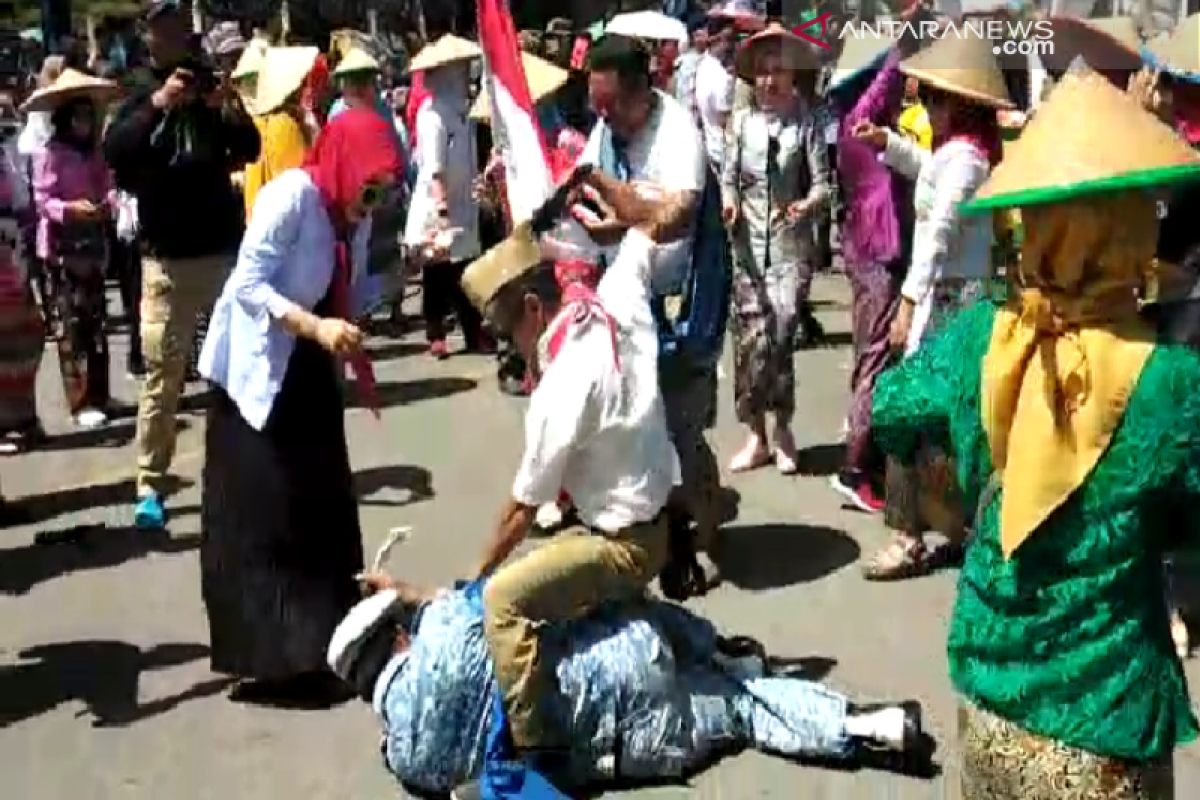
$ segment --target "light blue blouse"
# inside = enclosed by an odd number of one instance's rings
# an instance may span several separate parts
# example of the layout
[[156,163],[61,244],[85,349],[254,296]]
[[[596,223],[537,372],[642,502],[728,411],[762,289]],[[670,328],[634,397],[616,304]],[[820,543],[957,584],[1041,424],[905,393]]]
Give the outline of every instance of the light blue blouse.
[[[296,340],[282,325],[281,317],[294,304],[310,311],[325,296],[334,272],[335,233],[318,191],[306,171],[294,168],[276,177],[259,192],[234,268],[215,305],[198,364],[202,376],[225,389],[247,422],[257,430],[263,430],[283,381]],[[360,285],[366,261],[369,227],[360,223],[352,242],[355,290]]]

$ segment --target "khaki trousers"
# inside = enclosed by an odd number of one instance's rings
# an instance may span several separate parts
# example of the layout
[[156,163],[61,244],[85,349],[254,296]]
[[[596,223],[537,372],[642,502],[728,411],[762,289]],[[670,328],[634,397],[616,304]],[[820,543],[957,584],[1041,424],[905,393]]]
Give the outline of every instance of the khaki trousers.
[[198,315],[210,312],[232,268],[234,258],[231,254],[187,259],[161,259],[146,257],[143,262],[143,287],[140,330],[146,371],[139,398],[136,440],[138,464],[137,491],[139,498],[154,492],[162,493],[167,472],[171,466],[176,444],[176,414],[185,379],[192,340],[195,333]]
[[633,599],[641,595],[666,562],[668,543],[666,515],[661,513],[654,521],[636,525],[618,534],[600,534],[584,528],[570,529],[498,571],[484,587],[485,632],[494,661],[497,683],[504,697],[514,744],[519,748],[562,746],[565,731],[556,730],[548,712],[558,692],[552,665],[543,665],[538,628],[545,623],[578,619],[605,602]]

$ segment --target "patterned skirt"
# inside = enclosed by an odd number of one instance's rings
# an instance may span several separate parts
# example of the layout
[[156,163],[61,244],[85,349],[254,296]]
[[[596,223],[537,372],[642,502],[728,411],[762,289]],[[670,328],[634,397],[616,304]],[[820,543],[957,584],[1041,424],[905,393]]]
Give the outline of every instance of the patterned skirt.
[[[933,529],[955,541],[961,540],[970,521],[964,514],[954,460],[938,445],[930,440],[921,446],[915,465],[902,465],[892,461],[887,465],[885,523],[889,528],[908,534],[919,535]],[[934,289],[933,303],[928,322],[922,334],[922,342],[927,342],[958,311],[976,302],[986,294],[987,282],[980,280],[940,282]]]
[[963,701],[959,711],[959,734],[962,757],[961,792],[962,800],[1174,800],[1173,764],[1171,758],[1150,762],[1131,761],[1100,756],[1031,734],[1011,723]]
[[37,425],[36,404],[36,379],[44,348],[45,330],[29,288],[21,279],[18,270],[11,268],[0,273],[0,435],[25,431]]

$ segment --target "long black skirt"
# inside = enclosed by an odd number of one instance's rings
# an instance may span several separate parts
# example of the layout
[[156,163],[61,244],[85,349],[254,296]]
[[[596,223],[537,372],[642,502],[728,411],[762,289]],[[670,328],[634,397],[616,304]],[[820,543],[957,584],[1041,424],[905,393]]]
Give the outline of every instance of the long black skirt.
[[220,389],[208,415],[203,483],[201,561],[203,596],[210,626],[211,656],[214,671],[249,679],[279,679],[326,669],[325,654],[332,631],[360,596],[354,577],[364,566],[362,538],[345,437],[343,398],[333,358],[313,342],[298,340],[270,417],[261,432],[248,425],[231,399]]

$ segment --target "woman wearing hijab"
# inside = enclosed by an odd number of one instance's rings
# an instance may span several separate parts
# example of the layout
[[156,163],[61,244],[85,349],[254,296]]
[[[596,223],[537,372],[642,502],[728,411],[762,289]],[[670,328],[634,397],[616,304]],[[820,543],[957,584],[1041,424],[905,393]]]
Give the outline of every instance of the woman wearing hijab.
[[[736,112],[730,126],[722,179],[724,218],[731,230],[735,256],[733,316],[735,336],[734,359],[735,405],[739,421],[750,429],[747,441],[729,465],[732,472],[744,472],[773,462],[784,475],[797,470],[795,441],[790,426],[796,400],[792,345],[799,323],[799,306],[807,300],[812,274],[813,243],[811,218],[829,200],[830,176],[823,130],[818,128],[811,112],[817,66],[806,42],[775,23],[746,42],[736,58],[740,75],[755,84],[755,98],[750,108]],[[774,418],[774,435],[767,435],[768,414]]]
[[1200,357],[1187,347],[1156,343],[1153,329],[1138,314],[1138,294],[1159,233],[1154,189],[1169,182],[1200,178],[1200,157],[1169,129],[1099,75],[1085,70],[1065,76],[966,210],[974,213],[1017,206],[1026,225],[1021,257],[1007,302],[981,302],[952,318],[929,344],[881,377],[876,389],[873,421],[876,438],[890,455],[910,465],[931,429],[941,431],[956,457],[963,494],[977,511],[974,537],[966,554],[947,644],[951,679],[962,700],[959,714],[962,796],[976,800],[1168,800],[1173,797],[1172,754],[1197,736],[1183,668],[1171,645],[1161,563],[1165,551],[1197,529],[1200,485],[1196,454],[1200,448]]
[[365,257],[365,222],[397,178],[399,163],[390,127],[370,111],[349,110],[328,124],[317,138],[306,166],[284,172],[260,191],[235,267],[215,307],[201,357],[201,373],[219,388],[208,416],[203,491],[201,561],[203,594],[209,619],[213,670],[242,678],[234,699],[258,700],[315,692],[324,695],[330,688],[323,658],[330,634],[358,597],[354,576],[363,566],[361,534],[344,429],[342,359],[348,360],[366,403],[374,403],[371,365],[361,350],[362,332],[351,323],[350,286]]
[[275,177],[304,163],[307,157],[312,138],[301,104],[301,94],[308,76],[320,53],[316,47],[275,47],[267,50],[260,65],[255,99],[256,125],[260,133],[261,148],[258,160],[246,167],[243,188],[247,221],[251,218],[256,198],[260,190]]
[[429,93],[417,112],[414,129],[414,155],[418,171],[405,228],[404,244],[416,251],[440,236],[450,238],[448,260],[427,264],[422,271],[422,308],[430,354],[439,359],[448,357],[446,320],[452,310],[457,317],[468,351],[482,351],[491,347],[482,330],[482,318],[464,294],[459,282],[468,263],[480,254],[479,209],[473,193],[478,165],[474,126],[469,117],[469,64],[481,55],[477,45],[448,34],[423,49],[410,63],[410,71],[422,75],[423,89]]
[[[863,121],[852,131],[855,138],[881,151],[884,163],[916,181],[914,202],[916,214],[911,261],[900,291],[900,302],[889,334],[893,349],[909,357],[930,340],[948,315],[982,297],[990,276],[994,227],[991,218],[963,219],[959,209],[986,179],[993,164],[999,161],[1002,147],[996,109],[1013,107],[990,41],[965,29],[960,34],[942,36],[932,46],[900,63],[901,71],[919,81],[935,139],[932,154],[899,133]],[[933,562],[924,542],[925,531],[936,527],[949,538],[954,549],[965,539],[965,521],[946,455],[932,441],[913,468],[888,465],[885,523],[897,533],[894,539],[863,566],[868,580],[898,580],[927,573]],[[954,70],[943,69],[946,63],[960,66]]]
[[99,147],[102,123],[101,105],[116,96],[117,85],[67,68],[49,88],[35,93],[25,104],[25,109],[49,111],[52,134],[47,146],[35,156],[33,166],[33,192],[38,219],[37,254],[47,270],[58,323],[58,353],[68,408],[78,425],[87,429],[105,425],[111,399],[109,383],[109,353],[105,324],[106,312],[105,279],[109,257],[109,229],[116,201],[112,177]]

